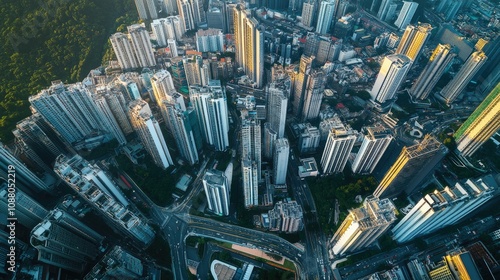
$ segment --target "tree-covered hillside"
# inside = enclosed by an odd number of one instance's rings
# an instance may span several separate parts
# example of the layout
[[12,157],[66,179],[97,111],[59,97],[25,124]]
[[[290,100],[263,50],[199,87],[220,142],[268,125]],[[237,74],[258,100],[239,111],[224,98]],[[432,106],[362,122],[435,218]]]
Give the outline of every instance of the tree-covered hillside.
[[13,137],[11,131],[15,126],[16,122],[30,114],[28,97],[49,86],[52,80],[61,80],[65,82],[74,82],[79,81],[88,74],[89,70],[99,66],[107,45],[108,37],[121,25],[136,21],[138,17],[132,0],[1,0],[0,6],[0,63],[0,141],[9,142]]

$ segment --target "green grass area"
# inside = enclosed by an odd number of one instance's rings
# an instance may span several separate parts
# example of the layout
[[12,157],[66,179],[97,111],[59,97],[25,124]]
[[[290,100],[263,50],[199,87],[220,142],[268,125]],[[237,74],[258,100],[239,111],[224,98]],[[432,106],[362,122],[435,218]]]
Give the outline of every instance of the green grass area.
[[3,1],[1,7],[0,29],[4,40],[0,42],[0,113],[0,139],[4,142],[10,142],[13,138],[11,131],[19,120],[30,115],[28,97],[49,86],[51,81],[58,80],[69,83],[81,81],[87,75],[90,70],[99,67],[103,57],[109,47],[107,43],[110,35],[122,24],[128,24],[139,19],[133,0],[81,0],[77,1],[61,0],[48,0],[40,1],[20,0],[18,1]]
[[166,206],[173,201],[172,194],[175,189],[175,185],[179,178],[184,174],[183,169],[179,167],[179,170],[174,174],[170,174],[173,169],[172,167],[164,170],[154,164],[154,163],[148,154],[139,165],[134,165],[125,155],[120,155],[115,158],[119,165],[119,168],[126,172],[153,202],[161,206]]
[[[376,187],[377,183],[374,177],[358,175],[346,172],[344,173],[336,174],[318,178],[307,178],[308,184],[315,200],[315,204],[317,209],[318,217],[319,222],[326,234],[331,234],[337,227],[333,222],[333,217],[329,223],[331,213],[333,213],[335,199],[338,199],[341,212],[346,213],[348,209],[360,206],[354,200],[356,195],[360,195],[364,198],[367,196],[372,194]],[[339,226],[345,216],[345,214],[340,216]]]
[[295,267],[294,263],[287,259],[286,258],[284,263],[283,266],[284,267],[291,270],[295,271],[296,267]]

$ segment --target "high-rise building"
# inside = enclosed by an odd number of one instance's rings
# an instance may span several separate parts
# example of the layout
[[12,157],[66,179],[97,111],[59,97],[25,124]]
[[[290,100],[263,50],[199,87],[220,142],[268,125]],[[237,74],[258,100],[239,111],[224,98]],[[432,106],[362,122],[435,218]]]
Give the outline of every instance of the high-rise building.
[[150,40],[149,33],[146,28],[144,23],[139,24],[134,24],[127,27],[133,51],[140,67],[148,67],[155,66],[156,62],[152,46]]
[[263,157],[266,159],[272,159],[273,157],[274,144],[276,140],[278,137],[277,132],[272,129],[270,124],[271,123],[268,122],[264,123],[263,144]]
[[[90,164],[80,156],[77,155],[70,158],[61,155],[57,159],[54,168],[55,173],[87,203],[93,207],[107,223],[121,234],[130,238],[140,246],[147,247],[152,242],[155,235],[154,231],[147,223],[147,219],[143,217],[139,212],[134,212],[125,205],[115,198],[121,196],[117,188],[107,188],[114,182],[99,182],[107,177],[93,178],[96,168]],[[127,201],[125,197],[121,199]]]
[[136,5],[137,11],[138,9],[139,18],[143,20],[151,19],[155,19],[158,18],[158,14],[157,9],[155,5],[155,1],[153,0],[134,0]]
[[108,104],[110,109],[115,117],[116,120],[122,131],[126,135],[133,133],[133,129],[128,118],[128,111],[127,102],[123,92],[117,87],[112,87],[108,89],[105,95]]
[[[31,105],[53,128],[66,142],[74,146],[77,150],[83,148],[82,143],[89,148],[96,140],[98,145],[103,141],[109,141],[114,137],[108,133],[108,128],[104,125],[88,90],[81,83],[66,85],[59,81],[55,81],[50,88],[42,90],[38,95],[30,96],[29,101]],[[86,139],[94,139],[94,141],[85,142]],[[97,137],[101,134],[101,138]]]
[[451,104],[465,88],[487,59],[486,55],[481,51],[477,51],[471,54],[454,77],[442,90],[440,94],[447,104]]
[[380,20],[384,21],[388,21],[392,19],[393,13],[392,16],[390,12],[391,8],[391,5],[394,4],[392,0],[381,0],[380,6],[378,10],[377,16]]
[[269,231],[276,231],[288,233],[295,233],[304,229],[303,214],[302,207],[295,201],[290,201],[286,202],[282,201],[278,201],[274,206],[274,208],[268,211],[269,223]]
[[193,9],[191,1],[187,0],[177,0],[177,4],[179,15],[180,20],[181,18],[181,24],[183,28],[185,31],[194,29],[197,27],[196,26],[193,13]]
[[110,40],[114,52],[122,69],[128,69],[139,68],[139,65],[134,53],[131,42],[130,41],[128,35],[120,32],[111,35]]
[[229,129],[229,123],[226,96],[224,91],[220,84],[220,80],[210,80],[208,87],[190,86],[190,99],[197,115],[200,126],[205,142],[215,147],[216,150],[220,151],[224,151],[229,145],[228,133]]
[[330,241],[331,251],[336,255],[343,255],[348,252],[353,252],[370,246],[382,235],[388,230],[392,223],[397,220],[395,213],[396,209],[390,199],[380,199],[372,197],[368,197],[360,208],[350,209],[347,217],[340,226]]
[[418,26],[412,25],[407,26],[399,44],[396,50],[395,54],[402,54],[407,56],[412,62],[416,60],[428,38],[432,30],[432,25],[425,23],[420,23]]
[[170,17],[153,20],[151,24],[151,28],[157,40],[158,46],[163,47],[167,46],[167,40],[172,39],[181,40],[184,33],[183,27],[181,23],[181,19],[177,16],[170,16]]
[[310,56],[302,55],[299,66],[299,72],[295,80],[294,91],[293,104],[293,111],[297,117],[302,115],[302,110],[304,102],[305,90],[307,83],[308,78],[310,74],[313,62],[315,58],[314,56]]
[[418,188],[426,177],[433,171],[435,167],[447,153],[448,149],[440,142],[430,135],[426,135],[420,143],[409,147],[404,147],[398,158],[387,172],[374,193],[374,196],[382,198],[394,197],[404,192],[409,195]]
[[151,84],[153,91],[153,95],[154,99],[160,107],[164,100],[170,100],[172,95],[176,92],[172,77],[170,73],[166,70],[160,70],[153,75],[151,79]]
[[208,28],[211,28],[220,29],[224,34],[228,32],[226,20],[227,20],[227,14],[226,5],[225,1],[212,1],[206,13],[207,20],[207,24]]
[[202,0],[189,0],[190,4],[191,3],[193,18],[196,27],[198,27],[201,25],[205,25],[206,23],[206,15],[204,5],[204,1]]
[[38,261],[71,271],[79,273],[83,272],[89,262],[95,259],[99,254],[99,247],[104,238],[96,232],[68,214],[56,208],[47,215],[42,222],[37,225],[32,229],[30,239],[30,244],[38,250]]
[[303,3],[302,14],[302,24],[307,27],[311,27],[314,25],[315,19],[316,1],[306,1]]
[[107,87],[103,86],[99,86],[89,91],[93,102],[97,110],[100,120],[104,126],[113,136],[117,140],[119,145],[126,145],[127,141],[123,132],[116,119],[113,111],[111,108],[114,104],[108,104],[109,96],[107,99],[108,92]]
[[251,161],[244,158],[241,162],[242,174],[242,178],[244,194],[245,207],[248,208],[259,205],[258,200],[258,185],[257,164],[255,161]]
[[363,128],[363,141],[359,150],[352,164],[352,171],[355,173],[368,174],[372,173],[374,169],[383,155],[387,149],[393,138],[390,131],[382,126],[377,126],[373,127]]
[[188,85],[192,85],[207,86],[210,80],[209,76],[209,72],[207,66],[203,62],[202,57],[197,55],[193,55],[191,56],[183,57],[184,69]]
[[275,141],[274,153],[273,164],[274,171],[273,176],[274,180],[274,184],[278,185],[282,185],[286,184],[286,178],[290,148],[290,146],[287,138],[280,138]]
[[432,90],[453,60],[456,55],[452,48],[449,44],[439,44],[433,52],[427,64],[418,78],[409,91],[411,95],[415,98],[423,100],[427,98]]
[[168,47],[170,51],[171,57],[175,57],[178,56],[177,41],[174,39],[168,39],[167,42]]
[[316,33],[323,34],[328,34],[330,30],[331,26],[331,24],[334,18],[335,8],[335,1],[333,0],[325,0],[320,2],[319,6],[319,10],[316,28]]
[[140,99],[129,102],[129,116],[132,126],[138,135],[145,149],[153,159],[156,165],[164,169],[168,168],[173,162],[162,132],[156,119],[155,119],[147,102]]
[[51,166],[57,156],[68,152],[67,148],[48,124],[44,120],[38,112],[16,123],[16,129],[12,131],[16,139],[16,143],[21,143],[33,152],[43,161],[46,166]]
[[304,121],[314,120],[318,117],[320,110],[321,105],[325,86],[325,74],[321,71],[313,71],[309,76],[308,74],[307,82],[304,89],[304,100],[302,110],[302,115],[301,120]]
[[351,151],[357,138],[357,131],[353,130],[348,126],[344,126],[331,129],[322,156],[321,160],[321,164],[323,169],[323,173],[326,174],[342,172],[346,164],[349,157]]
[[374,85],[371,91],[371,96],[373,100],[378,102],[383,103],[390,99],[394,97],[398,89],[404,80],[408,71],[409,71],[411,64],[411,60],[405,55],[398,54],[396,55],[389,55],[384,58],[383,62]]
[[124,250],[119,246],[116,245],[108,252],[101,259],[83,279],[86,280],[94,280],[117,279],[138,279],[143,276],[144,268],[140,260]]
[[436,190],[432,193],[425,195],[410,211],[392,230],[394,240],[400,243],[406,242],[418,236],[429,234],[441,228],[455,224],[468,214],[477,209],[494,196],[495,188],[491,185],[496,185],[494,178],[490,175],[485,178],[472,181],[469,178],[464,184],[456,183],[455,188],[445,187],[443,191]]
[[[16,188],[15,193],[16,204],[15,207],[15,215],[17,222],[29,229],[31,229],[34,227],[44,219],[48,213],[47,209],[46,209],[35,200],[19,188]],[[5,181],[0,184],[0,211],[3,213],[8,213],[9,195],[8,185]]]
[[189,111],[183,110],[171,103],[166,100],[163,105],[165,109],[166,115],[165,121],[167,126],[169,130],[176,142],[179,151],[181,156],[191,165],[195,164],[199,160],[198,151],[198,146],[197,148],[195,137],[197,134],[195,130],[199,127],[193,127],[189,119]]
[[209,29],[205,30],[200,28],[195,35],[197,51],[202,52],[224,52],[224,37],[221,29]]
[[268,113],[267,120],[269,123],[270,127],[273,131],[277,132],[277,137],[281,139],[284,135],[285,128],[288,99],[282,89],[276,87],[276,83],[271,83],[268,89]]
[[321,135],[319,130],[317,127],[313,126],[309,123],[308,122],[302,131],[299,136],[299,150],[301,154],[311,153],[316,151],[316,150],[319,146],[321,138]]
[[189,93],[189,86],[187,82],[186,75],[184,68],[183,59],[182,57],[178,56],[179,57],[174,57],[169,59],[170,63],[170,66],[169,71],[171,74],[174,84],[175,87],[181,94],[186,95]]
[[261,161],[262,163],[261,154],[261,147],[262,143],[261,138],[261,132],[260,121],[254,118],[248,117],[242,120],[241,129],[241,147],[242,159],[247,159],[251,161],[255,161],[257,165],[257,170],[258,178],[261,178]]
[[236,50],[236,61],[239,66],[242,67],[245,73],[256,85],[258,87],[262,86],[264,58],[264,42],[263,33],[259,28],[259,24],[257,20],[251,16],[250,11],[245,10],[243,3],[233,8],[234,37]]
[[230,193],[230,188],[228,180],[223,171],[215,170],[216,169],[211,169],[206,171],[204,175],[202,180],[205,192],[207,198],[208,206],[209,210],[216,214],[221,216],[225,216],[229,215]]
[[400,29],[405,29],[410,22],[414,15],[416,10],[417,10],[419,4],[415,2],[405,1],[403,1],[403,7],[402,7],[398,17],[394,24]]
[[163,7],[165,14],[170,15],[174,15],[180,13],[178,12],[177,1],[175,0],[163,0]]
[[470,156],[476,152],[479,147],[483,144],[496,132],[500,129],[500,81],[495,88],[491,92],[476,109],[455,133],[454,137],[457,144],[457,149],[465,156]]

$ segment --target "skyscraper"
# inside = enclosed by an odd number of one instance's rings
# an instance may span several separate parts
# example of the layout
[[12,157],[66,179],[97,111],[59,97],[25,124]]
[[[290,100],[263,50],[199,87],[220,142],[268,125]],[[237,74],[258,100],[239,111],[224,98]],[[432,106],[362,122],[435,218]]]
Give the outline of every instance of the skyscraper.
[[209,29],[205,30],[201,29],[197,31],[195,38],[197,50],[200,52],[220,52],[224,51],[224,37],[221,29]]
[[321,1],[319,8],[318,18],[316,28],[316,33],[323,34],[327,34],[330,30],[331,24],[334,17],[335,7],[335,1],[333,0],[329,0],[325,1]]
[[277,132],[277,137],[281,139],[284,135],[285,128],[288,99],[282,89],[276,87],[276,83],[271,83],[268,89],[268,101],[267,114],[268,112],[267,120],[269,123],[271,129]]
[[246,208],[250,208],[254,206],[258,206],[258,185],[257,164],[255,161],[251,161],[246,159],[242,159],[241,164],[242,172],[242,176],[245,206]]
[[398,54],[396,55],[389,55],[385,57],[382,64],[373,87],[371,91],[371,96],[373,100],[382,103],[386,102],[388,100],[393,98],[401,84],[404,80],[409,69],[411,65],[411,60],[405,55]]
[[433,52],[427,64],[412,87],[409,91],[411,95],[415,98],[423,100],[427,98],[434,87],[452,61],[456,54],[452,48],[449,44],[441,45],[443,44],[439,44]]
[[[59,81],[54,81],[51,87],[43,90],[36,95],[29,97],[29,101],[34,109],[43,117],[66,142],[71,144],[77,149],[84,148],[81,144],[86,145],[94,145],[90,142],[84,144],[85,140],[90,138],[97,139],[98,134],[105,136],[105,141],[113,139],[108,132],[108,128],[104,125],[87,89],[81,83],[66,85]],[[97,144],[100,145],[101,138]]]
[[208,169],[205,173],[202,180],[205,192],[207,198],[208,206],[209,210],[216,214],[221,216],[225,216],[229,215],[230,193],[230,187],[227,179],[224,172],[218,170],[212,169]]
[[276,140],[275,144],[273,164],[274,172],[273,176],[274,180],[274,184],[281,185],[286,184],[286,178],[290,148],[289,143],[287,138],[281,138]]
[[183,59],[182,57],[178,56],[179,57],[174,57],[169,59],[171,65],[169,71],[171,74],[175,87],[180,93],[184,95],[188,95],[189,91],[189,87],[187,82],[186,75],[184,68]]
[[134,53],[132,46],[127,34],[119,32],[111,35],[110,40],[114,52],[122,69],[128,69],[139,68],[139,65]]
[[275,204],[274,208],[268,211],[269,221],[269,231],[276,231],[288,233],[294,233],[303,230],[304,226],[303,217],[303,212],[301,207],[296,201],[292,201],[286,202],[280,201]]
[[445,146],[430,135],[426,135],[420,143],[409,147],[404,147],[398,158],[384,176],[373,195],[382,198],[394,197],[404,192],[409,195],[418,188],[426,177],[433,171],[436,166],[446,154],[448,150]]
[[195,21],[193,13],[193,9],[191,1],[187,0],[177,0],[177,5],[182,26],[184,31],[195,29],[196,27]]
[[215,147],[216,150],[223,151],[229,146],[228,134],[229,128],[229,123],[226,96],[220,84],[220,80],[210,80],[208,87],[190,86],[190,99],[196,112],[202,133],[206,143]]
[[44,220],[32,229],[30,239],[30,244],[38,250],[38,260],[44,263],[79,273],[83,272],[89,262],[95,259],[99,254],[99,247],[104,238],[96,232],[68,214],[56,208],[47,215]]
[[139,66],[142,67],[148,67],[155,66],[156,62],[152,46],[150,40],[149,33],[146,28],[144,23],[139,24],[134,24],[127,27],[132,47]]
[[417,10],[419,4],[415,2],[405,1],[403,1],[403,6],[397,19],[394,24],[400,29],[405,29],[408,24],[409,24],[414,15],[416,10]]
[[442,90],[440,94],[447,104],[451,104],[463,91],[468,84],[487,59],[486,55],[481,51],[476,51],[471,54],[454,77]]
[[[16,196],[15,214],[17,219],[17,222],[29,229],[31,229],[34,227],[44,219],[48,213],[47,209],[46,209],[35,200],[19,188],[16,188],[15,194]],[[9,194],[8,185],[5,181],[0,184],[0,211],[3,213],[8,213],[9,203]]]
[[308,76],[304,91],[304,101],[302,109],[302,115],[301,120],[306,121],[313,120],[317,118],[319,114],[325,86],[325,74],[321,71],[314,71]]
[[316,3],[317,2],[309,0],[311,1],[304,1],[302,11],[302,24],[307,27],[312,27],[315,21],[315,17]]
[[255,161],[257,165],[257,172],[258,178],[261,178],[261,161],[262,163],[261,154],[261,147],[262,143],[261,138],[261,132],[260,121],[254,118],[248,117],[242,120],[241,129],[241,135],[242,159],[247,159],[251,161]]
[[353,130],[348,126],[343,125],[336,128],[331,128],[321,159],[321,164],[323,169],[323,173],[326,174],[342,172],[346,164],[357,137],[357,131]]
[[476,109],[455,133],[454,135],[457,145],[457,149],[465,156],[470,156],[474,154],[480,146],[486,142],[492,135],[500,129],[500,83],[495,87],[491,92]]
[[57,158],[54,168],[55,173],[75,192],[87,203],[95,209],[106,222],[110,226],[115,229],[118,233],[131,238],[131,240],[142,247],[147,247],[152,242],[155,235],[154,231],[148,224],[146,218],[142,217],[142,214],[127,207],[128,201],[118,189],[118,187],[109,187],[115,184],[108,176],[103,176],[102,170],[91,164],[78,155],[69,158],[62,155]]
[[68,149],[67,148],[48,124],[41,116],[38,112],[16,123],[16,129],[12,131],[16,139],[16,143],[22,143],[35,153],[47,166],[51,166],[53,162],[58,155],[67,153]]
[[331,251],[336,255],[343,255],[348,252],[353,252],[370,246],[382,235],[386,232],[393,222],[397,220],[395,213],[396,209],[390,199],[380,199],[372,197],[368,197],[360,208],[350,209],[347,217],[340,226],[330,241]]
[[236,61],[238,65],[244,69],[246,75],[255,83],[257,87],[261,87],[262,85],[264,58],[264,43],[263,32],[258,28],[259,23],[256,19],[252,17],[250,11],[245,10],[244,5],[241,4],[233,8],[234,35],[236,51]]
[[393,239],[400,243],[406,242],[418,236],[431,233],[441,228],[457,223],[464,217],[481,206],[494,196],[495,188],[491,185],[496,185],[494,178],[490,175],[483,179],[473,180],[468,179],[464,184],[456,183],[455,188],[445,187],[443,191],[436,190],[432,193],[425,195],[396,226],[392,229],[393,235]]
[[184,69],[188,85],[192,85],[207,86],[210,79],[209,77],[209,73],[208,69],[204,63],[202,57],[197,55],[193,55],[191,56],[183,57]]
[[264,137],[263,144],[263,157],[267,159],[271,159],[273,158],[273,154],[274,144],[277,138],[277,132],[272,129],[270,124],[271,123],[268,122],[264,123],[264,128],[263,139]]
[[158,123],[154,117],[149,106],[145,101],[138,99],[129,103],[129,116],[132,125],[139,137],[145,149],[153,159],[156,165],[164,169],[168,168],[173,162],[169,151]]
[[144,268],[140,260],[124,250],[119,246],[116,245],[108,252],[102,258],[83,279],[88,280],[120,279],[140,279],[143,275]]
[[195,137],[197,134],[194,130],[199,128],[192,127],[191,123],[189,119],[189,111],[184,111],[179,108],[174,104],[170,103],[172,102],[165,101],[163,105],[166,112],[166,117],[165,121],[168,128],[176,142],[179,151],[181,156],[191,165],[195,164],[199,160],[198,153],[198,149],[196,143]]
[[399,44],[396,50],[395,54],[402,54],[407,56],[412,62],[416,60],[422,48],[426,42],[432,30],[432,25],[425,23],[420,23],[418,26],[412,25],[407,26]]
[[112,134],[114,138],[118,141],[119,145],[124,145],[128,142],[125,138],[124,134],[115,117],[113,110],[111,110],[112,105],[108,104],[109,98],[106,98],[108,91],[105,86],[99,86],[90,91],[91,97],[94,103],[98,113],[98,115],[105,128]]
[[153,0],[134,0],[137,10],[138,10],[139,18],[143,20],[151,19],[155,19],[158,17],[158,13],[155,5],[155,1]]
[[381,0],[380,8],[379,9],[377,15],[378,18],[383,21],[387,21],[391,20],[394,14],[394,10],[395,10],[393,7],[394,4],[392,0]]
[[295,80],[294,91],[293,104],[293,111],[297,117],[302,116],[302,110],[304,102],[304,95],[307,82],[312,66],[312,64],[315,58],[314,56],[310,56],[302,55],[299,66],[299,72]]
[[380,125],[375,127],[369,127],[364,129],[363,141],[359,150],[352,164],[352,171],[355,173],[368,174],[372,173],[374,169],[383,155],[387,149],[393,138],[390,131]]
[[151,84],[153,91],[154,99],[159,106],[161,106],[164,100],[169,100],[171,95],[176,92],[171,74],[166,70],[160,70],[154,74],[151,78]]
[[181,19],[177,16],[170,16],[170,17],[153,20],[151,24],[151,28],[157,40],[158,45],[161,47],[167,46],[167,40],[172,39],[181,40],[184,33],[183,27],[181,23]]

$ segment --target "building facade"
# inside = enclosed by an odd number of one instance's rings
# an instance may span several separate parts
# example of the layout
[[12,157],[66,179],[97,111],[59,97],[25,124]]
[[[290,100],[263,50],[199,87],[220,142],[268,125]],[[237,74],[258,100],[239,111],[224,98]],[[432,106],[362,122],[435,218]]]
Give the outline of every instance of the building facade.
[[372,100],[377,101],[375,102],[383,103],[390,99],[394,98],[397,91],[404,80],[411,66],[411,62],[409,58],[404,55],[398,54],[396,55],[389,55],[385,57],[382,64],[376,80],[374,85],[370,93]]
[[426,177],[433,171],[435,167],[447,153],[448,149],[440,142],[430,135],[426,135],[420,143],[409,147],[404,147],[396,161],[390,168],[384,176],[373,195],[381,198],[394,197],[404,192],[409,195],[418,188]]
[[230,188],[228,180],[223,172],[215,169],[211,169],[206,171],[204,175],[202,180],[205,192],[207,198],[208,206],[209,210],[218,215],[223,216],[229,216],[230,194]]
[[357,131],[353,130],[348,126],[343,127],[335,128],[330,131],[321,159],[321,165],[323,169],[323,174],[328,174],[342,172],[348,160],[351,151],[357,138]]
[[352,169],[353,173],[368,174],[372,173],[378,163],[390,144],[393,138],[390,131],[383,127],[380,126],[376,127],[369,127],[364,129],[363,134],[363,141],[359,150],[352,164]]
[[465,156],[470,156],[474,154],[481,145],[485,143],[496,132],[500,129],[500,83],[495,87],[491,92],[476,109],[455,133],[454,137],[457,144],[457,149]]
[[273,165],[274,171],[273,176],[274,180],[274,184],[279,185],[286,184],[286,178],[289,158],[290,146],[287,138],[281,138],[276,140],[275,145],[274,152]]
[[380,199],[372,197],[368,197],[360,208],[350,209],[347,217],[340,226],[330,241],[331,252],[336,255],[343,255],[349,252],[353,252],[370,246],[374,244],[380,236],[384,234],[397,219],[395,213],[396,209],[390,199]]

